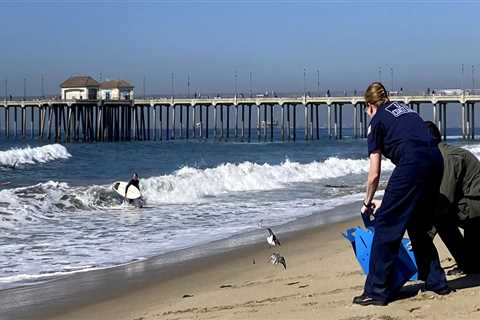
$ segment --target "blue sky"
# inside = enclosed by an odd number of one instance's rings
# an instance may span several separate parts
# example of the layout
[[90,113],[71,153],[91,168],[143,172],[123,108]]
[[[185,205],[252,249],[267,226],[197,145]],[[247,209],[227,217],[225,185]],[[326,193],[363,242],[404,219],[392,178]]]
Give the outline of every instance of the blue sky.
[[[471,65],[475,66],[477,76],[480,80],[480,3],[475,1],[264,1],[159,1],[80,1],[44,1],[0,0],[0,79],[8,78],[9,93],[23,95],[23,79],[27,77],[27,91],[29,95],[40,94],[40,77],[44,75],[47,93],[56,93],[60,82],[73,73],[89,74],[97,78],[122,78],[132,81],[141,92],[143,80],[146,76],[147,92],[169,94],[171,90],[170,73],[175,72],[175,92],[186,93],[187,74],[191,73],[191,91],[210,92],[234,92],[234,71],[238,71],[238,91],[249,92],[249,72],[253,72],[253,86],[256,91],[274,90],[278,92],[303,91],[303,69],[307,69],[307,90],[317,91],[317,68],[320,73],[320,87],[324,90],[364,89],[370,81],[378,79],[378,69],[382,67],[382,77],[387,85],[391,85],[390,68],[394,69],[394,86],[409,89],[420,89],[442,87],[458,87],[461,83],[460,64],[464,64],[465,70],[463,82],[466,87],[472,87]],[[0,94],[4,93],[2,80]]]

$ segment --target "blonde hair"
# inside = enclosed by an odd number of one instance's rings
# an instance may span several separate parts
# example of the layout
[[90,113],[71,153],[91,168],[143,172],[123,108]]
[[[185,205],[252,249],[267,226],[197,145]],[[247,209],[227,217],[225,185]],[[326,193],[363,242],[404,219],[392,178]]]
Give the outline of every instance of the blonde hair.
[[384,103],[388,101],[388,93],[382,83],[378,82],[374,82],[369,85],[364,94],[365,102],[368,104],[372,104],[378,107],[379,106]]

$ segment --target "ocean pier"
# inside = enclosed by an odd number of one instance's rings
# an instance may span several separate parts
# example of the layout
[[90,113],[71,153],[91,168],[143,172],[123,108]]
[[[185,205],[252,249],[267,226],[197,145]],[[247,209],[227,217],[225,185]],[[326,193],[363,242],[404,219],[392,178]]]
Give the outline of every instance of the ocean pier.
[[[247,98],[234,96],[232,97],[200,98],[162,98],[123,100],[62,100],[46,99],[13,101],[5,100],[0,102],[0,126],[5,137],[46,140],[59,142],[132,141],[163,141],[179,139],[214,139],[220,141],[233,139],[248,142],[252,141],[255,134],[257,141],[274,141],[277,129],[280,141],[297,141],[299,128],[297,121],[298,114],[302,114],[299,110],[303,107],[303,140],[317,140],[321,138],[319,113],[322,108],[326,108],[327,136],[332,139],[343,139],[343,111],[352,112],[352,120],[353,138],[366,138],[368,121],[364,108],[365,104],[362,96],[339,96],[313,97],[307,96],[285,97],[261,97]],[[480,94],[463,94],[447,94],[391,95],[390,100],[402,102],[420,113],[422,104],[433,104],[432,119],[438,126],[445,138],[446,136],[447,105],[460,104],[460,124],[462,139],[475,140],[475,104],[480,102]],[[213,137],[208,136],[213,129]],[[212,128],[209,121],[213,121]]]

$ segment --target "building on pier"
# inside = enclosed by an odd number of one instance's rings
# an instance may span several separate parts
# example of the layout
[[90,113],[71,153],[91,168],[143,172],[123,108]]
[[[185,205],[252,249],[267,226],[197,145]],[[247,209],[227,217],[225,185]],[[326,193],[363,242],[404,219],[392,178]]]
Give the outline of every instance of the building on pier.
[[99,88],[99,84],[96,80],[89,76],[81,75],[74,75],[69,78],[61,83],[61,98],[64,100],[97,100],[97,96]]
[[126,80],[112,80],[103,82],[99,86],[99,98],[102,100],[132,100],[134,97],[134,86]]

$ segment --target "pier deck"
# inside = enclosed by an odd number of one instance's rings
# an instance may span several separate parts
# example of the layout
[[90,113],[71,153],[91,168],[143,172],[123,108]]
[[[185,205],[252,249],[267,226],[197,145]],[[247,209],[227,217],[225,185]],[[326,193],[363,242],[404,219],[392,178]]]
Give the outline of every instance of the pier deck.
[[[124,101],[88,100],[44,100],[0,101],[0,124],[6,137],[35,138],[69,142],[76,141],[90,142],[99,141],[161,140],[182,139],[209,139],[209,130],[213,130],[214,139],[229,139],[233,137],[246,141],[252,141],[252,128],[258,140],[274,141],[274,127],[279,126],[281,140],[297,140],[297,109],[304,108],[304,140],[320,139],[319,108],[327,108],[327,133],[330,138],[343,139],[343,110],[346,105],[353,108],[353,137],[366,137],[368,120],[364,110],[365,102],[362,96],[303,96],[289,97],[258,97],[172,98],[139,99]],[[462,138],[467,139],[475,139],[475,127],[474,118],[475,104],[480,102],[480,94],[441,95],[435,94],[421,95],[391,95],[390,100],[402,102],[419,112],[421,104],[432,104],[434,121],[446,138],[446,109],[448,104],[460,104]],[[252,110],[256,121],[252,123]],[[213,128],[209,126],[213,117]]]

